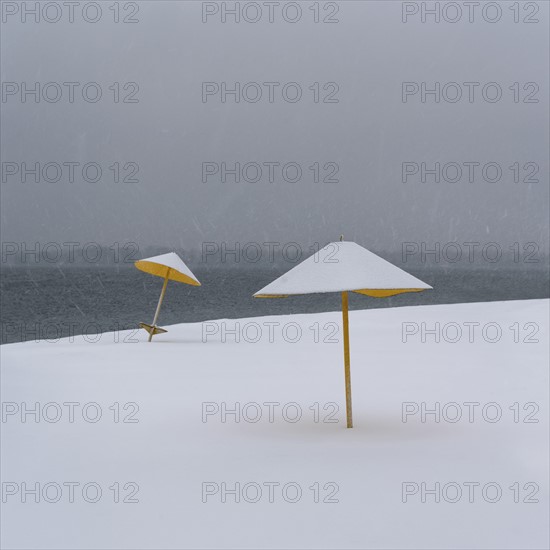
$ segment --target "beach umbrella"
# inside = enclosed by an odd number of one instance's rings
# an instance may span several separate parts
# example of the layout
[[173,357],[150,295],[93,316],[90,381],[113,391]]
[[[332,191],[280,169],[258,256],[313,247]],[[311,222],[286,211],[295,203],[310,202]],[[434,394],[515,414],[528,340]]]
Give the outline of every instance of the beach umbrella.
[[164,281],[152,324],[140,323],[139,327],[145,329],[149,334],[148,342],[152,340],[153,335],[168,332],[156,325],[161,306],[165,293],[168,281],[171,280],[200,287],[200,283],[190,270],[176,253],[172,252],[166,254],[161,255],[136,261],[135,266],[140,270],[150,274],[164,278]]
[[348,291],[378,298],[391,296],[402,293],[422,291],[433,288],[354,242],[344,241],[342,236],[340,242],[330,243],[301,263],[253,295],[257,298],[273,298],[316,293],[341,292],[343,329],[347,428],[353,428],[352,413],[348,309]]

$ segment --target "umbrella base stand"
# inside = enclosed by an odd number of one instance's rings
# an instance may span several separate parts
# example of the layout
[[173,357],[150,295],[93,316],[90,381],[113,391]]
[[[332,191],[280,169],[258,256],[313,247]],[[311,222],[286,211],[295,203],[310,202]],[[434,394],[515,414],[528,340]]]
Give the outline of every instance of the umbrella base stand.
[[139,323],[139,327],[145,330],[149,333],[151,337],[154,335],[158,334],[165,333],[168,331],[155,325],[151,325],[146,323],[141,322],[143,323]]

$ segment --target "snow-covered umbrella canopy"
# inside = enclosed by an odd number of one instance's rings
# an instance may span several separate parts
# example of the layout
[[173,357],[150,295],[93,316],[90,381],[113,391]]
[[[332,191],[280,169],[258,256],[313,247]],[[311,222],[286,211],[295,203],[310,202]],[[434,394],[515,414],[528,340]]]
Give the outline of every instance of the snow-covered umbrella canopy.
[[318,293],[350,291],[375,297],[386,297],[402,293],[423,291],[432,287],[354,242],[342,241],[331,243],[256,293],[254,297],[263,298]]
[[149,334],[149,343],[152,339],[153,335],[166,332],[166,330],[156,326],[157,321],[161,306],[165,293],[168,281],[171,280],[195,286],[200,286],[200,282],[177,254],[173,252],[136,261],[135,266],[140,270],[150,274],[164,278],[163,286],[152,324],[142,323],[139,324],[140,328],[144,328]]
[[335,292],[341,292],[343,325],[347,428],[353,428],[352,416],[348,306],[348,291],[379,298],[407,292],[419,292],[432,287],[364,248],[353,242],[345,241],[331,243],[253,295],[257,298],[278,298],[305,294]]
[[200,283],[191,271],[176,253],[171,252],[165,254],[136,261],[135,266],[142,271],[147,273],[165,278],[167,275],[169,280],[172,280],[200,287]]

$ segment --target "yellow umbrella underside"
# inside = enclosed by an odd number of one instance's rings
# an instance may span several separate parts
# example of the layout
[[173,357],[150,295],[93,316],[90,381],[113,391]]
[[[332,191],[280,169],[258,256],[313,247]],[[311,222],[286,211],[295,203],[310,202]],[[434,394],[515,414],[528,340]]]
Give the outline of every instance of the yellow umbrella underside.
[[[378,298],[387,297],[403,293],[414,292],[420,292],[426,290],[422,288],[406,288],[404,289],[365,289],[351,290],[349,291]],[[291,296],[290,294],[285,295],[281,294],[264,294],[260,295],[255,295],[256,298],[285,298]]]
[[176,270],[167,266],[152,262],[141,260],[135,262],[135,266],[139,269],[147,273],[164,278],[175,281],[195,286],[200,286],[199,282]]

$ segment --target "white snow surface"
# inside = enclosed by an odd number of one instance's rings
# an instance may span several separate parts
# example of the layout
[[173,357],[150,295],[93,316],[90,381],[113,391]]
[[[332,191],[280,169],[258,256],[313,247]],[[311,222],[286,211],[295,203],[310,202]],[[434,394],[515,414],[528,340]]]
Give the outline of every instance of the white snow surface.
[[[148,344],[146,332],[104,333],[95,344],[82,337],[1,346],[2,438],[2,547],[16,549],[335,548],[418,549],[548,549],[548,484],[549,300],[516,301],[350,311],[351,363],[354,429],[346,429],[340,312],[177,324]],[[441,408],[440,422],[431,415],[410,414],[403,422],[403,407]],[[209,413],[217,408],[239,409],[248,419]],[[23,482],[29,491],[39,482],[39,503],[31,493],[22,503]],[[82,488],[87,482],[87,499],[95,500],[95,486],[102,488],[102,497],[95,503],[84,500]],[[21,418],[20,409],[36,407],[40,416]],[[75,482],[74,502],[69,502],[69,482]],[[403,482],[414,493],[403,502]],[[67,402],[74,402],[74,422],[69,419]],[[427,491],[440,485],[439,502]],[[229,491],[239,483],[240,503]],[[474,417],[470,423],[466,403],[473,403]],[[519,502],[514,502],[514,483],[519,484]],[[116,482],[120,484],[120,501],[115,503]],[[457,484],[463,495],[453,504]],[[328,422],[335,407],[340,406],[333,423]],[[138,487],[134,503],[124,503]],[[439,331],[439,343],[426,330]],[[303,417],[292,423],[299,405]],[[468,487],[473,488],[473,502],[469,502]],[[460,408],[463,418],[453,422]],[[103,416],[91,423],[99,409]],[[293,344],[299,328],[303,335]],[[302,497],[294,501],[299,486]],[[473,328],[472,343],[467,328]]]
[[288,295],[348,291],[367,289],[431,289],[432,287],[354,242],[348,241],[330,243],[277,279],[253,295]]

